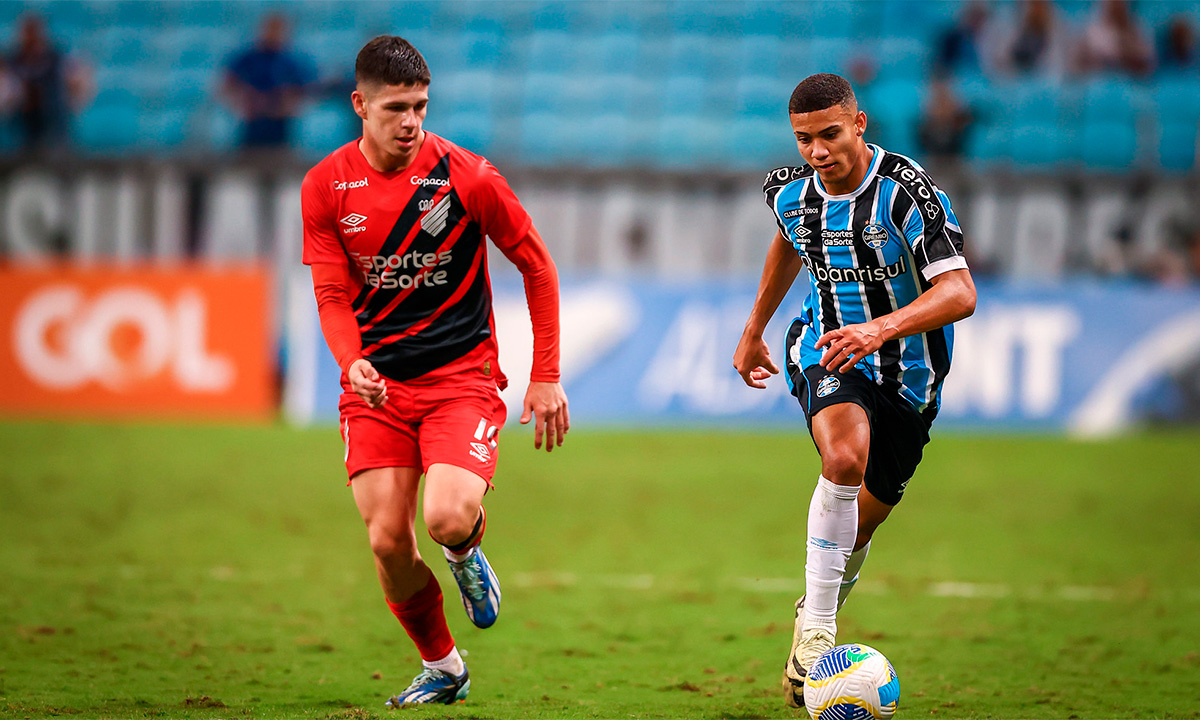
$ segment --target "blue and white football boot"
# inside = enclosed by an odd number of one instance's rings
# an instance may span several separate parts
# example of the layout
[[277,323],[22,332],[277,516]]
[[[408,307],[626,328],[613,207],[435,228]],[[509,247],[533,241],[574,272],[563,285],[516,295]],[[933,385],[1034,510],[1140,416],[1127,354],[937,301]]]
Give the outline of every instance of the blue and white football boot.
[[466,558],[460,562],[453,559],[449,550],[443,548],[450,568],[459,588],[464,607],[469,618],[478,628],[487,628],[494,624],[497,618],[501,599],[501,589],[497,578],[480,547],[476,546]]
[[462,675],[457,677],[445,671],[426,667],[422,671],[405,690],[388,700],[384,706],[395,708],[407,703],[430,704],[436,703],[449,704],[466,699],[470,688],[469,674],[465,666]]

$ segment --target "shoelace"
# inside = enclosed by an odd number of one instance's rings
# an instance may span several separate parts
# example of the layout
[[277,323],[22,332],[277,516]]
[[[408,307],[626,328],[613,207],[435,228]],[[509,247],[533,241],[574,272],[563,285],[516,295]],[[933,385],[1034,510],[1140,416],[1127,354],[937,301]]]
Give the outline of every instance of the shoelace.
[[420,674],[415,678],[410,686],[404,691],[407,693],[416,689],[423,684],[437,680],[444,674],[442,671],[432,668],[424,668]]
[[471,598],[476,601],[481,600],[486,594],[481,573],[481,565],[475,562],[473,557],[460,563],[451,563],[457,571],[460,584]]

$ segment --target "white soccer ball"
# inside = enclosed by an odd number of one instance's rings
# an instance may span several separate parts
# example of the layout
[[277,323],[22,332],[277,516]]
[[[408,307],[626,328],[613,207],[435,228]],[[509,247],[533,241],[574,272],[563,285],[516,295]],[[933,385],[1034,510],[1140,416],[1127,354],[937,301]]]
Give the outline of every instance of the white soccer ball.
[[805,706],[814,720],[886,720],[894,715],[900,694],[899,679],[892,665],[884,655],[871,647],[859,644],[839,645],[824,653],[814,662],[807,675],[804,687]]

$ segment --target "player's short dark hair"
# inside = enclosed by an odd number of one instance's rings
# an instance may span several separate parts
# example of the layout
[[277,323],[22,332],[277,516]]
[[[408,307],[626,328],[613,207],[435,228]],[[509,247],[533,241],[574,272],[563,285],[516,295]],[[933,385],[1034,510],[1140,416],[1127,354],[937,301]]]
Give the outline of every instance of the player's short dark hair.
[[358,53],[355,66],[355,80],[357,84],[376,83],[388,85],[429,85],[431,77],[427,63],[419,51],[410,43],[401,37],[392,35],[381,35],[369,41]]
[[857,102],[854,92],[849,82],[841,76],[830,73],[818,73],[809,76],[800,82],[793,91],[789,103],[789,113],[805,113],[819,111],[837,105],[856,108]]

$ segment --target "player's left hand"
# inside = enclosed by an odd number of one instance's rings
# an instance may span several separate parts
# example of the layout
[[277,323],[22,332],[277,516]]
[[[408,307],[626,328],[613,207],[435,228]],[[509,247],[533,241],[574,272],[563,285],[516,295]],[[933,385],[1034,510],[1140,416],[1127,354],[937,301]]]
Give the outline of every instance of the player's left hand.
[[561,446],[569,429],[569,417],[567,397],[561,384],[557,382],[530,382],[525,398],[520,423],[526,424],[536,417],[534,444],[536,449],[541,449],[544,438],[547,452],[552,451],[555,446]]
[[877,351],[884,344],[883,328],[877,319],[866,323],[853,324],[826,332],[815,342],[818,349],[828,346],[821,358],[820,365],[827,370],[835,368],[841,373],[849,371],[861,359]]

